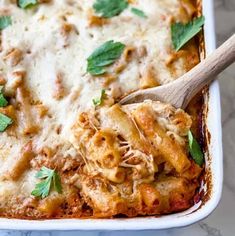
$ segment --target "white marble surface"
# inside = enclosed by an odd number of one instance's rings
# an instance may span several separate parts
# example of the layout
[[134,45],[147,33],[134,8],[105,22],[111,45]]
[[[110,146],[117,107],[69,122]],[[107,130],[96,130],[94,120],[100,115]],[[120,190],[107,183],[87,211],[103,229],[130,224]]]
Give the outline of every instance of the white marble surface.
[[[32,232],[0,231],[0,236],[80,236],[119,236],[128,234],[128,236],[159,236],[235,236],[235,64],[229,68],[220,76],[221,78],[220,82],[222,95],[222,110],[223,134],[224,156],[224,180],[223,195],[220,203],[216,210],[206,219],[200,222],[185,228],[157,231],[127,232],[54,232]],[[216,20],[216,28],[218,45],[220,44],[233,33],[235,33],[235,0],[215,0]]]

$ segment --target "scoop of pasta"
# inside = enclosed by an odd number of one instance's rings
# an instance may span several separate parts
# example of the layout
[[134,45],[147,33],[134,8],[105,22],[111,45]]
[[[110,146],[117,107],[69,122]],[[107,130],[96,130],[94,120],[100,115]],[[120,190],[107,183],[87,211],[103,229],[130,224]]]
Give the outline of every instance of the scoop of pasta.
[[[94,112],[79,114],[78,121],[73,127],[74,139],[71,143],[76,143],[76,148],[80,150],[84,159],[85,164],[79,174],[79,177],[76,184],[81,187],[81,192],[84,197],[89,200],[89,204],[96,213],[102,216],[111,216],[115,214],[135,215],[142,214],[158,214],[181,210],[191,205],[190,201],[198,185],[193,182],[200,174],[201,168],[195,168],[195,164],[190,161],[187,149],[187,134],[190,129],[192,122],[191,117],[181,109],[176,109],[169,105],[158,102],[147,101],[142,103],[123,106],[116,104],[110,107],[104,107]],[[194,167],[195,173],[194,178],[190,178],[188,174]],[[83,180],[86,180],[86,185]]]

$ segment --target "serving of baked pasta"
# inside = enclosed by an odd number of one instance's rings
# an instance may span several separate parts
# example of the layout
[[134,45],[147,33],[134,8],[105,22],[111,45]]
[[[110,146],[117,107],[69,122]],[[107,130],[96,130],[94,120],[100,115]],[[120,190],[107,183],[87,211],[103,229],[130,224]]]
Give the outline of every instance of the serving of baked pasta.
[[199,46],[197,34],[201,31],[204,21],[198,10],[199,6],[195,0],[0,0],[0,217],[31,219],[68,218],[96,218],[129,217],[167,214],[186,210],[200,200],[199,190],[204,166],[202,123],[202,113],[203,97],[199,94],[185,111],[159,101],[150,101],[122,106],[118,103],[122,97],[136,90],[150,88],[172,82],[199,63]]

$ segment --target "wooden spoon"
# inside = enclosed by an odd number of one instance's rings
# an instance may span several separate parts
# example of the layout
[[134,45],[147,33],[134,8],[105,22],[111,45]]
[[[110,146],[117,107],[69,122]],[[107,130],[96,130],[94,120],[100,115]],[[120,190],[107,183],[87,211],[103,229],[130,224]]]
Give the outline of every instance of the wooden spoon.
[[218,77],[216,76],[235,61],[235,34],[231,37],[221,46],[195,67],[191,70],[175,81],[165,85],[148,89],[142,90],[137,91],[123,98],[120,102],[120,104],[127,104],[141,102],[147,99],[158,101],[171,104],[177,108],[185,108],[193,97],[205,86],[209,84]]

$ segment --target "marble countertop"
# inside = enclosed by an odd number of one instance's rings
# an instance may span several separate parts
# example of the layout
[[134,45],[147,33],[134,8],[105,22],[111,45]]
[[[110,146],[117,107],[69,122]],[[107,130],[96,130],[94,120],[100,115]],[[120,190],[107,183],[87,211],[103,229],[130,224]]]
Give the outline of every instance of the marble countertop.
[[[167,230],[156,231],[128,232],[128,236],[143,236],[141,235],[150,236],[198,236],[235,236],[235,165],[235,87],[235,65],[233,65],[225,71],[220,77],[220,82],[222,98],[222,115],[223,135],[224,157],[224,182],[222,198],[218,207],[207,219],[188,227],[184,228]],[[217,35],[218,46],[226,39],[235,32],[235,0],[215,0],[216,31]],[[118,236],[125,235],[127,232],[54,232],[32,232],[0,231],[0,236],[76,236],[80,235],[85,236]]]

